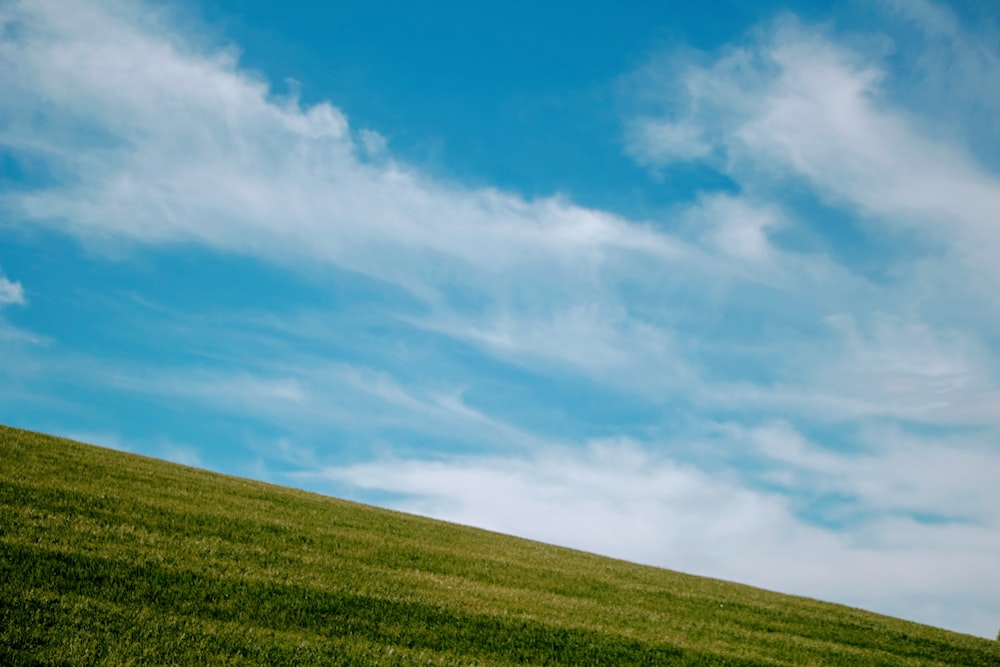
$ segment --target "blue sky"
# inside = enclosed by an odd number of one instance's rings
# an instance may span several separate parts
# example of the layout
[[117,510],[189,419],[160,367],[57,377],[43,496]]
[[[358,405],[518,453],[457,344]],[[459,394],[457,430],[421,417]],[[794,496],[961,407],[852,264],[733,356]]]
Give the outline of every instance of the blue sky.
[[1000,621],[1000,231],[1000,32],[992,3],[936,4],[922,0],[846,3],[570,3],[422,4],[169,3],[0,1],[0,422],[685,571],[845,603],[992,638]]

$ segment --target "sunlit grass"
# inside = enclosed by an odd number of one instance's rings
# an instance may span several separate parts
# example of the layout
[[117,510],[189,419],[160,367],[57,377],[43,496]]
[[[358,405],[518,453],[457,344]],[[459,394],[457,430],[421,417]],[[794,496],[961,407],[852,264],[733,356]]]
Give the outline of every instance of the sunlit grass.
[[452,665],[456,664],[641,665],[1000,665],[1000,644],[853,609],[629,563],[185,467],[0,426],[0,665],[83,664]]

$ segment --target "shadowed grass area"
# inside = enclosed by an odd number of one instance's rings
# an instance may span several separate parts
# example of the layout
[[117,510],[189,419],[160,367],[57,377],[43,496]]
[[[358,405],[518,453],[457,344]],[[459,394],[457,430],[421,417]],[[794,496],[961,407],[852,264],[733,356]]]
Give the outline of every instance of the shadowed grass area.
[[226,476],[0,426],[0,665],[76,664],[458,665],[1000,665],[1000,644],[848,608],[649,567]]

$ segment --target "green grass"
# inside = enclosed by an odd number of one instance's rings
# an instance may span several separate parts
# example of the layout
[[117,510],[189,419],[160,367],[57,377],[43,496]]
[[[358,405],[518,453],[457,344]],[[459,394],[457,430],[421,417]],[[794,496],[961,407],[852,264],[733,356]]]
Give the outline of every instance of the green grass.
[[264,664],[269,665],[514,665],[1000,665],[1000,643],[839,606],[635,564],[199,470],[0,426],[0,665]]

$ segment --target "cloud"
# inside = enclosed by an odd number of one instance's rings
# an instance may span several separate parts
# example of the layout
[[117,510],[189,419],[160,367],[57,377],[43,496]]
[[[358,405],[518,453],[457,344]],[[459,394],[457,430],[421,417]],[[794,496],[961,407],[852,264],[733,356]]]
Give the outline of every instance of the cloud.
[[874,313],[869,332],[861,332],[852,316],[832,315],[827,320],[842,340],[840,358],[821,374],[818,384],[854,396],[880,408],[883,413],[910,419],[958,423],[996,423],[999,416],[1000,392],[990,368],[990,357],[975,339],[958,331],[934,331],[925,324],[908,322],[883,313]]
[[292,261],[299,257],[333,263],[415,288],[415,273],[433,283],[436,264],[446,262],[448,272],[460,269],[472,279],[492,271],[508,272],[550,261],[579,267],[599,264],[604,256],[618,252],[646,254],[671,260],[679,249],[652,229],[629,223],[608,213],[581,208],[554,197],[531,201],[493,189],[469,189],[428,177],[386,155],[384,143],[372,130],[352,131],[343,112],[326,102],[304,108],[296,98],[275,97],[264,82],[240,69],[234,49],[205,48],[180,37],[163,10],[142,18],[143,6],[131,2],[75,3],[12,3],[1,15],[6,26],[0,60],[9,92],[0,108],[8,121],[0,137],[10,151],[44,161],[59,177],[56,183],[6,194],[3,202],[23,219],[53,226],[93,242],[115,239],[141,243],[202,243],[226,250]]
[[[629,149],[641,162],[664,166],[681,159],[709,159],[746,187],[758,189],[774,179],[795,179],[806,183],[832,204],[862,215],[867,224],[898,234],[915,233],[955,253],[959,261],[996,279],[1000,276],[992,259],[1000,250],[1000,233],[990,213],[1000,207],[1000,180],[966,146],[940,138],[927,131],[928,121],[894,105],[888,95],[890,75],[872,54],[836,42],[825,30],[803,26],[789,16],[758,32],[743,45],[730,48],[709,64],[669,62],[681,94],[671,110],[632,120],[636,133]],[[696,151],[678,150],[676,136],[697,136],[705,146]]]
[[[972,137],[956,131],[983,109],[1000,106],[1000,88],[988,64],[998,58],[995,43],[964,28],[947,8],[924,2],[899,1],[888,5],[925,34],[920,38],[888,32],[862,36],[837,34],[830,25],[810,27],[787,15],[752,30],[743,41],[709,54],[678,54],[657,58],[630,80],[646,108],[628,120],[633,131],[627,148],[639,163],[666,170],[679,161],[700,161],[732,178],[736,192],[706,195],[687,215],[703,246],[733,259],[747,274],[776,286],[796,286],[757,304],[759,318],[772,318],[789,332],[809,331],[810,335],[785,337],[779,355],[758,344],[756,352],[773,363],[764,380],[738,376],[698,386],[705,403],[747,409],[791,410],[814,418],[855,419],[879,415],[930,422],[996,424],[998,389],[994,347],[982,332],[995,329],[1000,312],[995,303],[1000,232],[991,211],[1000,210],[1000,179],[993,164],[981,157],[984,132]],[[686,152],[677,148],[676,136],[698,137],[699,150]],[[747,290],[730,287],[730,309]],[[953,104],[952,89],[964,100],[976,96],[977,104]],[[955,79],[945,82],[948,63],[956,64]],[[883,32],[899,29],[899,21],[879,26]]]
[[642,164],[661,165],[676,161],[687,161],[700,159],[710,156],[713,146],[703,138],[701,130],[696,124],[688,122],[667,122],[644,118],[630,124],[627,151]]
[[[17,159],[43,163],[53,177],[45,182],[27,182],[0,195],[0,204],[18,224],[44,226],[76,237],[97,252],[117,253],[137,244],[175,248],[193,244],[264,259],[301,272],[332,265],[404,287],[438,317],[456,322],[455,331],[487,333],[513,308],[523,320],[526,308],[535,314],[516,336],[537,354],[548,354],[557,363],[601,364],[599,358],[568,355],[560,345],[538,346],[544,327],[589,318],[590,309],[614,313],[621,332],[602,324],[575,332],[580,348],[598,349],[602,358],[628,354],[622,349],[608,349],[608,341],[667,338],[657,322],[635,323],[622,310],[621,280],[645,281],[661,273],[712,264],[705,254],[646,223],[632,222],[612,213],[578,206],[557,194],[532,200],[492,188],[472,188],[428,175],[394,158],[377,132],[352,128],[342,110],[326,102],[305,106],[294,96],[276,96],[264,81],[241,68],[237,50],[182,36],[168,11],[124,0],[104,3],[15,2],[0,10],[5,28],[0,46],[0,71],[8,92],[0,102],[0,144]],[[543,322],[550,312],[561,313],[553,325]]]
[[739,128],[733,137],[736,151],[762,156],[810,181],[820,191],[890,225],[915,229],[949,243],[980,270],[993,272],[996,264],[986,259],[997,250],[1000,237],[987,212],[1000,205],[1000,180],[982,169],[968,154],[954,146],[922,137],[904,115],[879,104],[876,87],[884,75],[874,68],[855,66],[850,55],[832,46],[820,48],[797,35],[783,39],[770,53],[781,74],[761,102],[760,112]]
[[751,263],[773,263],[776,251],[769,238],[769,233],[783,224],[782,213],[774,206],[755,204],[747,198],[723,194],[717,194],[703,198],[699,205],[689,213],[696,223],[706,231],[702,233],[708,246],[716,248],[724,255]]
[[175,248],[189,243],[255,257],[301,271],[332,265],[402,286],[424,306],[428,314],[408,321],[473,344],[503,359],[634,387],[647,396],[691,374],[680,357],[666,300],[677,293],[705,298],[704,282],[742,281],[749,274],[730,259],[762,260],[770,218],[758,211],[718,227],[711,241],[686,242],[648,222],[631,221],[610,212],[580,207],[557,194],[532,200],[492,188],[471,188],[426,174],[394,158],[383,140],[370,130],[352,128],[343,112],[328,102],[305,106],[294,96],[276,96],[262,79],[241,69],[237,50],[183,37],[166,9],[146,12],[141,4],[124,1],[109,3],[13,3],[3,8],[0,18],[8,27],[0,44],[0,68],[10,93],[0,100],[0,142],[18,158],[43,162],[54,176],[46,183],[30,183],[0,195],[0,203],[19,224],[42,225],[77,237],[95,251],[115,253],[134,244]]
[[748,382],[725,382],[705,383],[700,386],[701,397],[707,403],[734,408],[781,411],[824,421],[855,421],[860,419],[887,418],[926,424],[980,426],[1000,425],[1000,388],[996,376],[994,354],[973,332],[950,329],[936,329],[921,321],[910,321],[876,310],[862,326],[852,314],[832,314],[823,318],[830,334],[787,346],[780,361],[783,365],[783,381],[768,385]]
[[[265,423],[289,433],[297,431],[327,443],[351,434],[367,446],[390,433],[433,437],[440,447],[449,442],[474,451],[493,446],[506,450],[529,449],[544,441],[536,434],[495,417],[470,404],[463,395],[462,387],[454,384],[405,382],[389,373],[355,364],[341,364],[313,359],[286,358],[274,363],[261,363],[254,370],[195,366],[164,369],[86,365],[77,371],[88,378],[103,377],[108,387],[134,395],[139,392],[190,410],[207,410],[237,415],[247,422]],[[329,455],[335,459],[339,454],[336,447],[329,447]],[[259,447],[263,455],[271,448]]]
[[[9,323],[3,313],[4,309],[9,306],[24,306],[28,304],[22,284],[18,281],[10,281],[0,267],[0,340],[15,348],[20,348],[22,344],[38,346],[44,345],[49,342],[46,338],[30,331],[13,325]],[[8,364],[15,365],[17,361],[7,361]],[[0,360],[5,355],[0,354]]]
[[25,305],[26,301],[21,283],[10,281],[0,270],[0,308],[9,305]]
[[862,428],[855,449],[849,450],[821,446],[805,437],[786,421],[777,421],[750,428],[731,424],[722,427],[728,437],[748,443],[766,458],[766,480],[803,496],[833,496],[843,499],[844,506],[836,510],[836,503],[831,504],[832,517],[848,521],[853,513],[885,512],[914,517],[933,517],[937,520],[990,526],[998,522],[993,509],[1000,503],[1000,490],[996,488],[994,470],[1000,461],[1000,457],[982,438],[982,432],[932,437],[918,435],[898,426],[873,425]]
[[547,312],[534,312],[530,310],[506,309],[473,321],[445,316],[409,320],[416,326],[474,344],[496,356],[536,371],[567,371],[630,393],[654,395],[665,390],[675,391],[693,378],[693,370],[684,359],[669,329],[655,323],[644,322],[617,304],[597,300]]
[[[996,46],[997,26],[986,7],[966,7],[968,20],[963,23],[949,6],[922,0],[885,0],[884,4],[900,23],[916,28],[919,37],[916,43],[919,50],[913,57],[899,59],[896,64],[904,70],[913,72],[912,83],[903,89],[924,111],[922,115],[932,114],[935,118],[948,120],[953,124],[952,131],[972,142],[970,148],[976,150],[975,139],[986,139],[990,144],[1000,136],[989,119],[1000,98],[1000,79],[997,75],[1000,59]],[[979,150],[977,155],[988,159],[989,151]]]
[[[580,375],[646,396],[665,395],[702,376],[688,358],[716,326],[714,318],[736,299],[768,311],[779,301],[806,302],[805,286],[821,286],[826,295],[845,300],[851,288],[829,287],[835,277],[848,286],[851,278],[820,254],[796,253],[775,243],[774,235],[796,221],[772,201],[745,195],[708,194],[678,209],[677,217],[694,230],[686,238],[607,212],[580,207],[557,195],[533,200],[490,188],[469,188],[431,176],[395,159],[372,131],[352,129],[343,112],[327,102],[304,107],[295,96],[277,97],[260,78],[241,69],[236,51],[181,37],[165,10],[145,12],[135,3],[75,3],[71,11],[52,3],[14,3],[3,9],[3,22],[18,28],[4,31],[0,60],[12,93],[0,101],[0,141],[16,155],[45,162],[56,178],[5,193],[1,202],[21,224],[45,225],[74,235],[98,249],[130,244],[196,244],[258,257],[299,269],[330,264],[403,286],[423,303],[427,313],[408,322],[465,341],[513,363]],[[713,69],[691,71],[687,85],[698,109],[740,98],[744,111],[759,107],[730,75],[753,73],[754,59],[738,51]],[[719,144],[719,130],[697,114],[684,121],[699,125],[706,140]]]

